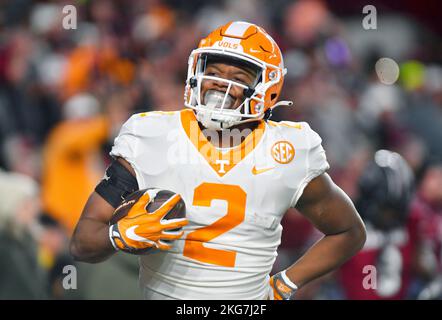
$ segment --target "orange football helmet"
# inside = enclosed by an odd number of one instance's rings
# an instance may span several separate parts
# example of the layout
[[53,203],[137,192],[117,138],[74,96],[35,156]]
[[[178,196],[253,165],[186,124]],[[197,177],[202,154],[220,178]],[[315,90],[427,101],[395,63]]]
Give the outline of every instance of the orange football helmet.
[[[185,100],[185,106],[196,110],[197,119],[206,127],[219,130],[228,128],[241,123],[262,119],[268,110],[278,105],[291,105],[291,102],[282,101],[277,103],[283,84],[285,72],[282,54],[278,46],[268,33],[257,25],[239,21],[229,23],[213,31],[205,38],[200,41],[198,48],[191,52],[188,63],[188,72],[184,96]],[[208,60],[221,58],[230,61],[253,68],[257,74],[254,85],[250,87],[242,83],[205,74],[205,68]],[[201,95],[201,85],[203,80],[212,80],[225,82],[227,89],[223,96],[217,96],[217,103],[204,103],[204,99]],[[225,104],[232,86],[238,86],[244,90],[244,100],[237,109],[229,109]]]

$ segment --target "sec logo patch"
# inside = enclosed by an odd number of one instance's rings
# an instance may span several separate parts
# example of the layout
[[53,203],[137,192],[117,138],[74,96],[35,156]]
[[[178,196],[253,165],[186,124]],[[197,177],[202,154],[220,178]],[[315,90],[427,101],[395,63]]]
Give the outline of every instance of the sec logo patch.
[[271,150],[272,156],[276,162],[280,163],[281,164],[286,164],[292,161],[295,155],[295,150],[291,143],[287,141],[278,141],[273,145]]

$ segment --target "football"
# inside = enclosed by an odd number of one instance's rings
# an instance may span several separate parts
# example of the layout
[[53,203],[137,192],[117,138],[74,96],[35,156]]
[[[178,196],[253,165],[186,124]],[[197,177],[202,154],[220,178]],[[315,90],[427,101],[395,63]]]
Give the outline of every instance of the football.
[[[142,189],[135,192],[131,194],[126,197],[115,211],[110,221],[110,225],[114,224],[126,216],[130,210],[133,206],[146,191],[154,188],[149,189]],[[174,192],[167,190],[159,190],[156,195],[147,206],[146,209],[147,212],[153,212],[158,209],[158,208],[175,194]],[[180,200],[166,215],[163,219],[167,219],[184,218],[186,214],[185,203],[181,198]]]

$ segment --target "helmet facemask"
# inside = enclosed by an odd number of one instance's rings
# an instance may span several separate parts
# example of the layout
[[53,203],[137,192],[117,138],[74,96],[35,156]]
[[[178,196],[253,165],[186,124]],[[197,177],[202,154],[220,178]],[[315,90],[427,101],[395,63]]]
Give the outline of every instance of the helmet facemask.
[[[226,53],[220,54],[197,49],[191,55],[189,59],[189,69],[186,89],[185,104],[186,106],[196,110],[197,119],[207,128],[221,130],[229,128],[238,124],[262,119],[264,115],[264,100],[266,89],[278,81],[282,74],[275,72],[275,80],[265,83],[266,65],[245,57],[236,54]],[[220,62],[248,69],[253,73],[255,78],[253,82],[249,85],[232,80],[222,78],[212,75],[206,73],[207,66],[215,62]],[[202,91],[205,81],[215,81],[223,86],[223,90],[215,90],[209,89],[202,97]],[[231,93],[240,89],[243,94],[243,101],[233,109],[232,104],[236,103],[236,98],[232,97]]]

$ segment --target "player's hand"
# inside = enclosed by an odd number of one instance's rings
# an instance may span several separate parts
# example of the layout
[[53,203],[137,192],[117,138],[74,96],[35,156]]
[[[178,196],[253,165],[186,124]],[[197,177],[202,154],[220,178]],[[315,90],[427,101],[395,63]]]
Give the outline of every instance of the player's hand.
[[285,274],[285,271],[283,271],[278,273],[271,277],[269,281],[270,287],[268,300],[292,300],[297,290],[297,286],[290,282]]
[[169,220],[163,219],[176,204],[180,201],[181,197],[177,194],[172,197],[153,212],[149,212],[145,209],[152,200],[147,192],[140,197],[130,210],[126,216],[114,224],[110,226],[109,231],[110,240],[115,248],[130,253],[140,253],[151,248],[156,248],[162,250],[169,250],[171,247],[170,241],[176,240],[183,236],[182,227],[189,223],[186,218],[170,219]]

